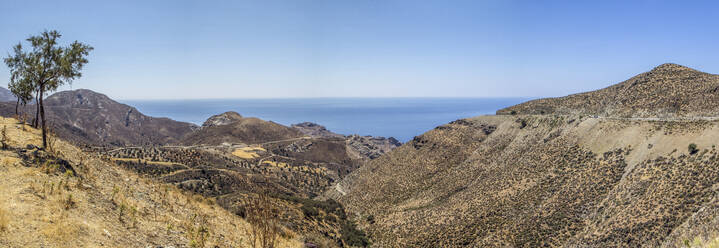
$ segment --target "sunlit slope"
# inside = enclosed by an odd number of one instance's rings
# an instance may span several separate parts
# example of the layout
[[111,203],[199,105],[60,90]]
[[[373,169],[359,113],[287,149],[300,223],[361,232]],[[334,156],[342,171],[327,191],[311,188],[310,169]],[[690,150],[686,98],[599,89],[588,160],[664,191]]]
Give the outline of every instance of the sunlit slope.
[[[672,244],[699,235],[711,235],[719,229],[711,220],[702,220],[703,231],[684,235],[678,232],[686,222],[698,222],[691,217],[697,213],[717,209],[716,196],[719,179],[719,163],[715,146],[719,137],[719,122],[651,122],[584,118],[564,116],[485,116],[456,122],[439,127],[357,170],[339,184],[346,194],[333,194],[352,211],[362,216],[376,243],[388,246],[543,246],[656,246],[663,243]],[[689,154],[688,145],[695,143],[700,151]],[[686,228],[697,230],[702,229],[692,225]]]
[[[183,193],[172,186],[139,177],[133,173],[120,168],[107,160],[85,153],[63,141],[53,139],[53,149],[46,152],[35,148],[41,142],[38,130],[19,125],[15,119],[4,118],[0,120],[0,130],[5,129],[9,148],[0,151],[0,203],[0,247],[129,247],[165,246],[184,247],[250,247],[250,225],[242,219],[202,197]],[[280,247],[301,247],[298,241],[281,238]]]

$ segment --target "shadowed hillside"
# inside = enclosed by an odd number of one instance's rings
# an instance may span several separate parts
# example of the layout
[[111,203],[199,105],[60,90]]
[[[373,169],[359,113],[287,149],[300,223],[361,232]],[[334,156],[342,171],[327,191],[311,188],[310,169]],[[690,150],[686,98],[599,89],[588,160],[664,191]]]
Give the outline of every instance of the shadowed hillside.
[[[70,91],[62,91],[45,98],[46,113],[49,126],[62,138],[77,144],[97,146],[107,145],[112,146],[137,145],[159,145],[178,142],[180,138],[198,128],[193,124],[175,121],[167,118],[161,118],[146,116],[133,107],[119,103],[102,94],[90,90],[81,89]],[[15,103],[0,103],[0,110],[3,116],[8,117],[14,115]],[[25,107],[29,122],[35,116],[35,105],[29,105]]]

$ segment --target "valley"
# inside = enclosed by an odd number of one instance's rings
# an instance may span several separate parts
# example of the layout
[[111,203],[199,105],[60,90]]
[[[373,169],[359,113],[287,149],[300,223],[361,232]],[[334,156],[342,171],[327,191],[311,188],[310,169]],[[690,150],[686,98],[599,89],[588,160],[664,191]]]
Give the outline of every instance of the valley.
[[[354,221],[345,214],[343,206],[331,199],[318,198],[337,181],[350,173],[364,163],[402,144],[392,138],[372,137],[353,135],[347,136],[333,133],[320,125],[312,123],[302,123],[289,127],[256,118],[246,118],[235,112],[222,113],[211,117],[200,126],[168,119],[145,116],[134,108],[114,101],[104,95],[87,90],[58,92],[46,99],[51,128],[60,138],[73,142],[85,151],[158,182],[173,185],[186,192],[207,197],[222,207],[241,217],[246,217],[253,201],[262,198],[271,198],[280,211],[277,215],[283,225],[293,231],[312,238],[311,242],[332,244],[331,246],[367,245],[366,237],[354,227]],[[0,110],[10,117],[14,104],[0,102]],[[33,104],[23,108],[27,116],[32,116]]]
[[[135,109],[88,90],[79,90],[51,95],[47,100],[52,129],[58,138],[75,144],[84,152],[157,184],[171,185],[183,193],[202,197],[240,218],[252,218],[258,201],[271,199],[279,225],[289,232],[299,234],[294,240],[322,247],[498,247],[559,247],[675,247],[689,242],[709,242],[717,237],[718,162],[719,117],[712,113],[712,104],[719,101],[719,95],[701,93],[719,87],[719,77],[673,64],[666,64],[606,89],[559,98],[537,100],[498,110],[497,114],[457,120],[438,127],[403,144],[392,138],[335,134],[319,124],[305,122],[289,126],[229,112],[221,113],[208,118],[201,126],[166,119],[146,116]],[[2,114],[13,116],[14,103],[0,103]],[[635,98],[655,88],[663,98]],[[34,108],[29,104],[22,110],[30,117]],[[671,111],[653,111],[670,105]],[[704,97],[681,100],[689,95]]]

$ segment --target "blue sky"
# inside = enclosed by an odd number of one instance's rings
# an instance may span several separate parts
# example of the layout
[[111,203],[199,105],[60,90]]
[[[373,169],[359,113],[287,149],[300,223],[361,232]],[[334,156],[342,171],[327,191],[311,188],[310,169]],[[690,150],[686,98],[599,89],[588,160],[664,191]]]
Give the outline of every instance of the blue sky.
[[[74,82],[73,88],[89,88],[119,99],[250,98],[285,97],[460,97],[557,96],[605,87],[666,62],[678,63],[708,72],[719,72],[719,6],[712,2],[684,1],[317,1],[21,1],[0,0],[0,53],[4,58],[14,44],[45,29],[58,29],[63,35],[63,41],[79,40],[95,47],[82,78]],[[7,67],[0,66],[0,85],[5,85],[9,78]]]

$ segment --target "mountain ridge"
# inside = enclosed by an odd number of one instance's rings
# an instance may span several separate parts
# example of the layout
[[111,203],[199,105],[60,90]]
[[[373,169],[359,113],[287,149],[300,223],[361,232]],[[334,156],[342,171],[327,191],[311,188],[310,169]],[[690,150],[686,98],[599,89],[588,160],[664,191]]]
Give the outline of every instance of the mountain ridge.
[[[175,121],[168,118],[161,118],[146,116],[133,107],[115,101],[103,94],[88,89],[79,89],[75,90],[58,92],[46,98],[45,103],[47,108],[46,112],[50,124],[60,136],[71,141],[92,145],[124,145],[165,144],[175,143],[181,137],[197,128],[195,124]],[[32,110],[32,106],[27,107]]]
[[641,73],[622,82],[598,90],[574,94],[562,97],[537,99],[513,106],[498,110],[496,115],[517,114],[573,114],[594,115],[608,117],[637,118],[684,118],[716,116],[719,109],[719,75],[702,72],[688,67],[670,63],[666,63],[658,66],[649,71]]

